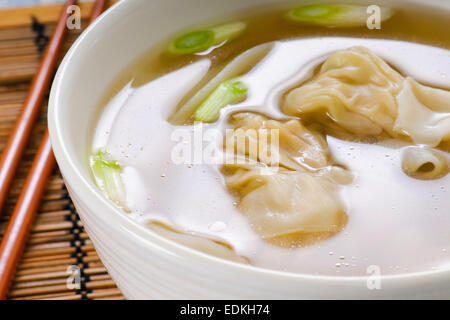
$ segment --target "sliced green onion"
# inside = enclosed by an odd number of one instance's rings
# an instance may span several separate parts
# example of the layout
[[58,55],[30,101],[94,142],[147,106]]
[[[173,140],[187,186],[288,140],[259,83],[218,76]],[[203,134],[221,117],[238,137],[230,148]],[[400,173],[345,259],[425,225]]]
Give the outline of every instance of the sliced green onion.
[[194,113],[193,117],[195,121],[208,122],[212,122],[216,121],[219,117],[221,109],[226,106],[231,104],[235,104],[243,101],[247,97],[247,93],[248,89],[244,87],[241,82],[233,79],[222,82],[206,99],[198,108]]
[[181,55],[205,51],[211,47],[219,45],[225,42],[231,41],[241,35],[246,28],[246,23],[242,22],[235,22],[214,27],[209,29],[192,31],[177,38],[169,45],[168,52],[175,55]]
[[112,160],[110,154],[102,150],[90,156],[90,165],[96,184],[106,195],[109,199],[125,209],[125,190],[121,176],[121,168],[117,161]]
[[174,124],[181,125],[192,119],[193,114],[202,102],[223,82],[229,79],[234,79],[247,73],[255,67],[274,47],[274,43],[270,42],[269,43],[265,43],[252,48],[239,55],[226,65],[222,70],[191,96],[187,96],[187,101],[180,105],[177,111],[169,117],[169,121]]
[[200,52],[205,50],[212,46],[214,42],[214,33],[210,30],[197,30],[184,35],[178,38],[173,42],[169,48],[169,52],[179,55],[192,53],[195,52]]
[[213,30],[214,36],[214,45],[218,45],[224,42],[229,42],[235,39],[241,35],[245,30],[247,25],[243,22],[234,22],[236,23],[231,23],[223,25],[218,26],[211,29],[212,32]]
[[[326,5],[321,4],[317,5],[307,5],[296,8],[292,10],[287,14],[287,18],[292,21],[325,26],[332,27],[350,27],[365,26],[369,17],[367,10],[368,6],[360,5],[346,5],[338,4]],[[380,21],[384,21],[392,16],[392,11],[388,8],[381,8],[380,13]]]

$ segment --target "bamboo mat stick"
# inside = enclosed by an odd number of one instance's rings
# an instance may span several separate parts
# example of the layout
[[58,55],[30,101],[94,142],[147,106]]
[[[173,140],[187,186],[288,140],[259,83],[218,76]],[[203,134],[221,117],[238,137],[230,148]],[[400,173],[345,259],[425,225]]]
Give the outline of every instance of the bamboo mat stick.
[[35,262],[21,263],[16,272],[16,276],[19,272],[26,270],[32,270],[28,272],[35,272],[35,269],[41,267],[48,266],[46,267],[53,266],[63,265],[67,266],[70,265],[74,265],[77,263],[77,259],[73,257],[65,257],[61,259],[41,261]]
[[[12,279],[14,275],[14,268],[16,267],[27,238],[31,225],[32,220],[35,214],[45,187],[45,182],[50,175],[55,163],[55,161],[51,147],[48,130],[46,130],[40,146],[34,160],[23,190],[20,196],[12,217],[12,224],[6,231],[4,239],[0,248],[0,299],[5,299]],[[106,0],[97,0],[90,21],[94,21],[103,10],[106,4]],[[67,1],[67,6],[72,5],[75,1]],[[64,25],[64,30],[67,16],[63,15]],[[1,189],[0,190],[0,209],[2,204]],[[1,261],[5,260],[4,269]],[[65,6],[64,13],[66,14],[67,10]],[[2,252],[6,252],[4,257]],[[95,250],[92,245],[92,250]],[[27,252],[23,254],[26,256]],[[59,23],[57,29],[58,31]]]
[[[26,252],[22,255],[26,258],[33,258],[46,256],[53,256],[67,253],[72,254],[76,253],[77,249],[71,246],[69,246],[62,248],[58,248],[46,250],[41,250]],[[94,245],[86,245],[81,248],[82,253],[95,250],[93,246]]]
[[[93,292],[86,295],[88,299],[109,300],[123,300],[125,299],[119,289],[115,288],[109,289],[98,289],[93,291]],[[55,294],[51,295],[34,296],[35,299],[56,300],[79,300],[83,299],[83,296],[79,294],[75,295],[69,295],[69,296],[61,294]],[[17,298],[20,299],[22,298]]]
[[[64,284],[43,286],[39,287],[24,288],[18,289],[14,289],[9,292],[9,296],[13,298],[21,296],[27,296],[48,294],[57,293],[64,293],[73,292],[73,294],[76,294],[77,288],[72,289],[68,289],[65,282]],[[100,280],[96,281],[91,281],[86,285],[87,289],[94,291],[95,290],[112,288],[116,287],[115,283],[111,280]]]
[[[67,10],[70,6],[75,4],[77,0],[67,0],[57,26],[48,45],[37,73],[34,79],[17,121],[3,151],[0,160],[0,211],[3,208],[17,168],[24,151],[34,123],[37,117],[49,86],[56,66],[58,55],[60,54],[62,45],[66,32],[66,22],[69,16]],[[3,278],[3,275],[6,270],[4,265],[0,264],[0,277]],[[2,296],[3,286],[0,285],[0,297]]]

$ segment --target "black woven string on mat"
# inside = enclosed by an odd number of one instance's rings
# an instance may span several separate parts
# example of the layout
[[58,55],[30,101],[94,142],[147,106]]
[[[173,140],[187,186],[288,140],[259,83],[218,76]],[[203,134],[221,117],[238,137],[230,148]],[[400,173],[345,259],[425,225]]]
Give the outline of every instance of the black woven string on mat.
[[67,220],[72,222],[72,227],[70,231],[74,236],[71,242],[71,246],[75,248],[75,252],[71,256],[76,259],[80,272],[80,289],[76,290],[76,294],[80,295],[82,300],[89,300],[88,295],[92,291],[87,288],[87,284],[90,280],[90,276],[85,274],[85,271],[89,266],[88,262],[84,261],[84,257],[86,257],[86,253],[81,249],[85,244],[85,240],[80,237],[80,235],[83,231],[83,227],[81,226],[81,222],[74,206],[71,200],[68,196],[68,192],[64,184],[64,189],[67,191],[66,196],[69,203],[65,209],[69,210],[71,212],[66,217]]
[[45,33],[46,29],[46,25],[44,24],[39,23],[36,17],[32,16],[32,22],[31,27],[32,31],[36,34],[34,41],[37,47],[39,53],[43,53],[46,47],[49,40],[49,38]]

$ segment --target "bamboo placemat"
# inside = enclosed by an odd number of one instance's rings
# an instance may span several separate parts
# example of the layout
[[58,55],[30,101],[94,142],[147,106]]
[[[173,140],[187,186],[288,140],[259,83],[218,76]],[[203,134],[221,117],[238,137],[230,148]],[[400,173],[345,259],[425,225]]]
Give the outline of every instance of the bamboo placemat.
[[[52,299],[73,300],[96,299],[125,299],[106,271],[82,225],[67,192],[59,170],[55,169],[47,184],[43,199],[9,293],[9,299]],[[35,7],[0,11],[0,149],[2,149],[16,119],[25,97],[32,78],[37,68],[42,50],[53,29],[62,7],[58,5]],[[0,216],[0,238],[2,237],[20,191],[45,128],[47,103],[45,103],[18,171],[5,209]],[[79,34],[79,30],[70,32],[66,38],[65,49],[67,50]],[[93,3],[81,3],[82,18],[88,17]],[[79,284],[79,289],[66,284]],[[72,274],[75,280],[68,279]],[[82,25],[87,25],[84,20]]]

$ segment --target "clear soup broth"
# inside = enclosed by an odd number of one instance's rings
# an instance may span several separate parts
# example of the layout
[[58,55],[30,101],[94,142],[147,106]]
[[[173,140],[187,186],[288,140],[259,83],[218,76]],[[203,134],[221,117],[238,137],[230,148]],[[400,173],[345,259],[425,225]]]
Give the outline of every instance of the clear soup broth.
[[[450,158],[450,25],[447,12],[417,6],[381,8],[380,28],[369,29],[367,6],[348,6],[314,5],[306,8],[300,4],[296,7],[284,5],[256,8],[191,26],[149,50],[115,79],[99,105],[98,121],[93,125],[90,161],[94,180],[107,197],[118,205],[124,214],[171,240],[221,258],[271,269],[308,274],[355,276],[365,275],[376,266],[383,275],[446,269],[450,267],[450,176],[448,170]],[[206,38],[209,46],[201,43]]]

